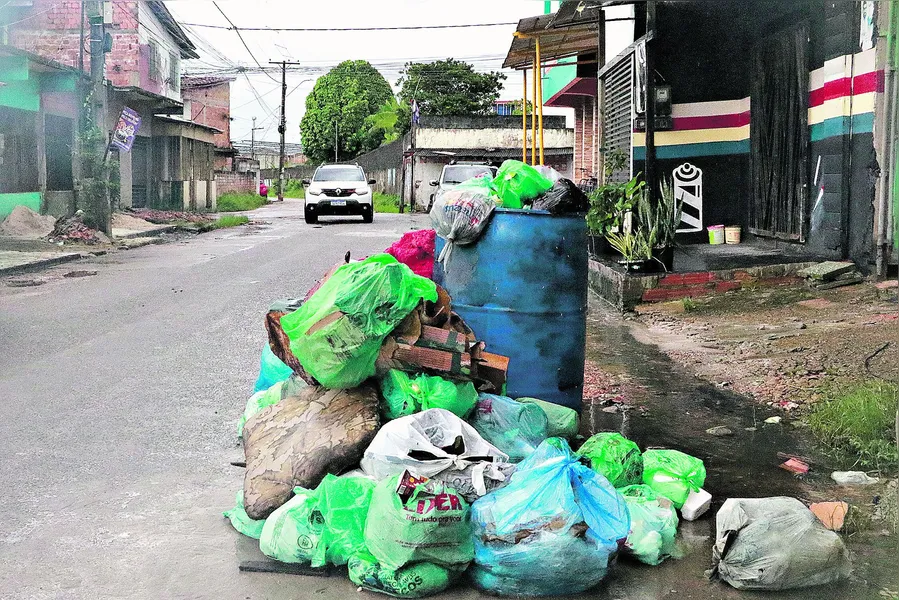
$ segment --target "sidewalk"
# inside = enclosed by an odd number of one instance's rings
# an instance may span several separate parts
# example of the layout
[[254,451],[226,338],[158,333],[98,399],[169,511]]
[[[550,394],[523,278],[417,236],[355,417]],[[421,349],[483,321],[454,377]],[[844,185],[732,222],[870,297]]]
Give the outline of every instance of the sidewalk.
[[7,250],[0,250],[0,276],[16,274],[35,270],[80,259],[85,255],[80,252],[34,252]]

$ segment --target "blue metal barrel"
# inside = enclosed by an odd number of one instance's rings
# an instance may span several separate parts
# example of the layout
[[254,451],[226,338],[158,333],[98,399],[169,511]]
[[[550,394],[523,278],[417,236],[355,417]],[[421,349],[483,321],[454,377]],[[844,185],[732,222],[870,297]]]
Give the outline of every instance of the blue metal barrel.
[[[454,309],[487,345],[487,351],[510,357],[506,395],[513,397],[532,397],[580,410],[583,396],[588,278],[587,228],[583,215],[553,216],[544,211],[497,209],[481,238],[474,245],[454,247],[446,270],[437,262],[433,278],[451,294]],[[438,257],[446,241],[438,237],[436,250]]]

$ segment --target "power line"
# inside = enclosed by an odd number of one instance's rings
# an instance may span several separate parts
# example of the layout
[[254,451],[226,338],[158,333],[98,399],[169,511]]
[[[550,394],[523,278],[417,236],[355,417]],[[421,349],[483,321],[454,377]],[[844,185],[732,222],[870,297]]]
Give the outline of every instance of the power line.
[[455,24],[445,25],[394,26],[390,27],[358,27],[336,28],[282,28],[260,27],[237,27],[232,22],[230,27],[220,25],[187,23],[188,26],[215,29],[241,31],[264,32],[349,32],[372,31],[391,31],[424,30],[489,27],[517,25],[517,22],[504,22],[498,23]]
[[[259,67],[261,69],[263,68],[261,64],[252,52],[240,32],[240,29],[236,27],[229,17],[226,14],[219,6],[217,2],[213,1],[213,4],[222,15],[228,22],[238,36],[241,42],[254,61]],[[277,80],[269,74],[263,70],[264,73],[271,79],[277,83]],[[226,29],[230,29],[222,26],[218,26],[215,28]],[[199,25],[189,25],[190,26],[201,26]]]

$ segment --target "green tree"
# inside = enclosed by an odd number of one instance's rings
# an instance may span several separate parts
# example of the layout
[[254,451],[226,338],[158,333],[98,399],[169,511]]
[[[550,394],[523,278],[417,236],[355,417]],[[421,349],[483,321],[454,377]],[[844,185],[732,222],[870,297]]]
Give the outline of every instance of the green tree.
[[413,99],[417,100],[421,115],[462,116],[474,116],[491,114],[502,90],[506,76],[500,72],[479,73],[468,63],[450,58],[429,63],[407,63],[397,84],[400,89],[400,107],[398,113],[398,127],[403,133],[411,127],[411,104]]
[[390,85],[368,61],[358,60],[340,63],[317,81],[306,101],[306,111],[300,125],[303,145],[307,156],[314,162],[334,160],[335,139],[338,145],[338,160],[347,160],[377,147],[382,142],[369,135],[366,119],[377,112],[393,95]]
[[382,106],[378,112],[370,116],[366,120],[366,127],[368,131],[368,143],[379,145],[392,142],[400,137],[400,132],[397,127],[399,114],[398,115],[399,104],[395,97],[391,96]]

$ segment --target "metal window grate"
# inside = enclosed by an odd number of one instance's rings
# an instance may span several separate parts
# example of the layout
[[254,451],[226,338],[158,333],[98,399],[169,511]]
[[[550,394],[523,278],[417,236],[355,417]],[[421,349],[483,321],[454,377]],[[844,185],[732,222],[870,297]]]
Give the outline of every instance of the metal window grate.
[[619,150],[628,156],[628,164],[626,168],[613,173],[610,182],[622,182],[630,180],[632,168],[632,161],[633,95],[634,91],[633,82],[633,53],[606,72],[602,77],[604,89],[603,114],[603,128],[604,134],[603,145],[606,152]]

